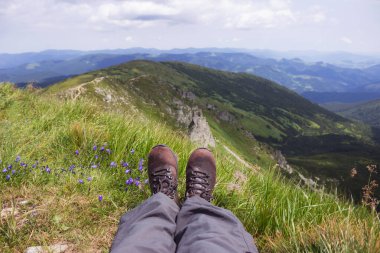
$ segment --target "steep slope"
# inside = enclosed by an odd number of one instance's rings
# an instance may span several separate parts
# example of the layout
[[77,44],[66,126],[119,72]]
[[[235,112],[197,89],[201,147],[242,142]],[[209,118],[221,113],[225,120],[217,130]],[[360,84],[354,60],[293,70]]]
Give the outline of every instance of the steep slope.
[[367,103],[356,104],[349,106],[341,108],[336,108],[335,111],[336,112],[341,115],[347,118],[348,118],[361,121],[373,126],[380,127],[380,100],[373,100],[375,101],[365,102]]
[[[194,115],[205,116],[218,143],[228,143],[249,161],[265,166],[275,160],[283,160],[281,153],[274,150],[281,150],[297,170],[316,180],[334,179],[338,183],[351,190],[353,194],[359,197],[362,185],[366,182],[368,174],[364,167],[369,163],[377,163],[380,156],[377,144],[371,140],[375,134],[370,127],[353,122],[326,110],[304,99],[295,93],[270,81],[251,75],[218,71],[190,64],[167,62],[157,63],[145,61],[136,61],[73,78],[47,89],[47,94],[57,94],[61,97],[74,98],[81,96],[90,98],[111,107],[123,108],[127,107],[142,111],[150,117],[166,121],[170,124],[186,130],[191,130],[194,123]],[[356,182],[350,179],[349,171],[355,166],[364,171]]]

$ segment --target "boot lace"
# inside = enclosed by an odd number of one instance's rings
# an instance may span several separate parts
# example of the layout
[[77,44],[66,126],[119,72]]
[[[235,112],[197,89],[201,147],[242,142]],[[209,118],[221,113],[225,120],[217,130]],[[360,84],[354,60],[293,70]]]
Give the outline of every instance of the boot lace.
[[164,168],[156,171],[152,173],[152,179],[153,177],[152,183],[152,187],[153,193],[156,193],[161,192],[173,199],[175,198],[175,194],[177,189],[177,185],[175,183],[171,174],[171,172],[170,168]]
[[199,171],[191,171],[189,177],[188,176],[189,184],[189,188],[187,192],[187,197],[190,197],[196,195],[201,195],[199,196],[210,202],[213,197],[211,194],[211,190],[209,187],[210,185],[209,180],[210,176],[206,173]]

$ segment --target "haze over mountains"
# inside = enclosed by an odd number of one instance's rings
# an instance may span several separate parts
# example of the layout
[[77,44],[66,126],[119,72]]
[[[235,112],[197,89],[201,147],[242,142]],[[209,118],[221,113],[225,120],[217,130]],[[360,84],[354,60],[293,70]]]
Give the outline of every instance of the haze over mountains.
[[[213,48],[195,49],[197,48],[164,50],[137,48],[129,49],[88,51],[62,50],[50,50],[37,53],[9,54],[0,54],[0,81],[9,81],[24,84],[30,82],[37,82],[42,86],[46,86],[70,76],[115,65],[133,60],[142,59],[157,61],[178,61],[192,63],[211,68],[236,72],[246,72],[267,78],[301,94],[307,98],[317,103],[336,102],[362,102],[380,98],[380,57],[360,55],[339,52],[335,53],[301,52],[280,52],[265,50],[221,49]],[[298,55],[303,58],[290,58]]]

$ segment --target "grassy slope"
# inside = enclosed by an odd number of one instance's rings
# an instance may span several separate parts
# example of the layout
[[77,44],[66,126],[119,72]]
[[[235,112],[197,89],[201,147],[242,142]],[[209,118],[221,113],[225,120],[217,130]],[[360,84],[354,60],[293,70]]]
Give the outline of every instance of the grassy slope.
[[[187,157],[194,147],[185,136],[157,122],[130,111],[119,112],[105,111],[99,108],[97,104],[84,100],[67,102],[59,101],[48,96],[42,97],[15,89],[9,85],[1,85],[0,90],[0,156],[2,168],[12,164],[15,172],[2,172],[0,179],[0,203],[2,208],[13,207],[19,211],[0,221],[0,252],[22,252],[26,247],[34,245],[47,245],[58,242],[68,242],[74,252],[107,252],[121,214],[137,205],[149,196],[149,191],[144,182],[146,171],[141,172],[137,169],[140,158],[145,158],[151,147],[157,143],[165,143],[172,147],[179,157],[180,179],[180,192],[184,189],[184,169]],[[216,148],[215,153],[219,169],[214,204],[231,210],[241,219],[248,231],[254,235],[261,252],[379,252],[380,228],[378,218],[361,207],[355,207],[332,196],[303,189],[283,179],[271,170],[265,169],[255,172],[238,164],[224,149]],[[129,186],[126,192],[125,179],[140,177],[141,187]],[[100,151],[93,151],[93,144],[104,145],[112,151],[110,155]],[[128,161],[133,174],[126,175],[120,164],[121,160]],[[119,164],[114,168],[110,167],[111,160]],[[100,203],[97,196],[101,194],[104,199]],[[26,162],[28,167],[21,167],[20,162]],[[68,170],[71,165],[76,165],[73,171]],[[21,157],[20,161],[14,162],[17,155]],[[28,204],[22,204],[21,200],[29,200]],[[95,161],[94,154],[99,154],[99,159]],[[92,182],[87,182],[86,177],[92,177]],[[84,184],[79,184],[78,179],[84,179]],[[99,168],[90,168],[95,163]],[[46,169],[46,165],[51,169],[49,174]],[[75,149],[79,151],[79,155],[74,154]],[[5,180],[9,173],[11,180]],[[132,155],[130,149],[136,149]]]
[[[358,199],[361,187],[366,183],[365,175],[355,182],[350,181],[349,172],[354,166],[364,170],[367,164],[378,162],[380,156],[379,149],[370,143],[372,133],[370,128],[361,124],[352,122],[313,104],[287,89],[267,80],[247,74],[239,74],[219,71],[182,63],[156,63],[145,61],[135,61],[70,79],[48,89],[48,94],[55,94],[65,89],[99,77],[108,77],[101,83],[117,94],[129,93],[129,99],[134,106],[141,110],[150,117],[171,122],[167,115],[166,108],[174,108],[173,98],[181,99],[180,91],[192,91],[198,97],[193,101],[186,101],[191,105],[195,104],[204,110],[215,136],[225,142],[230,143],[246,160],[257,163],[261,166],[267,166],[273,162],[261,142],[268,143],[285,153],[290,162],[295,165],[305,174],[322,178],[330,177],[344,181],[343,186],[349,189]],[[217,114],[221,112],[229,112],[235,119],[231,122],[222,121]],[[206,109],[210,103],[218,109],[212,110]],[[246,132],[253,134],[256,140],[247,137]],[[88,97],[93,99],[94,95],[89,92]]]
[[355,105],[346,109],[338,110],[337,112],[342,115],[348,118],[350,118],[361,121],[374,126],[380,127],[380,100],[374,100],[376,101],[371,101],[366,103]]

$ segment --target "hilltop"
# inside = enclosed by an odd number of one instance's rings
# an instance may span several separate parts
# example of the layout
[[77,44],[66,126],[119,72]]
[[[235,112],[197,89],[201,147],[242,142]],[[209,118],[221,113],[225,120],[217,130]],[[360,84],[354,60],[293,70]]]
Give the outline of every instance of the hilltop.
[[[30,53],[11,55],[0,55],[0,80],[16,82],[20,85],[24,85],[29,82],[34,82],[43,87],[64,79],[68,77],[134,60],[167,61],[180,61],[200,65],[205,67],[234,72],[241,72],[258,75],[278,83],[301,94],[308,92],[307,97],[324,97],[320,92],[335,93],[335,101],[339,101],[341,93],[352,92],[358,93],[368,101],[376,93],[376,98],[380,98],[378,86],[380,79],[377,60],[369,65],[364,64],[361,68],[350,68],[332,64],[327,61],[316,60],[312,61],[305,60],[290,54],[283,53],[281,58],[278,53],[274,54],[257,51],[251,51],[222,49],[218,50],[210,48],[211,49],[196,49],[163,51],[151,49],[107,50],[85,52],[79,51],[49,51],[37,53]],[[361,60],[357,59],[353,63]],[[301,54],[307,59],[306,55]]]

